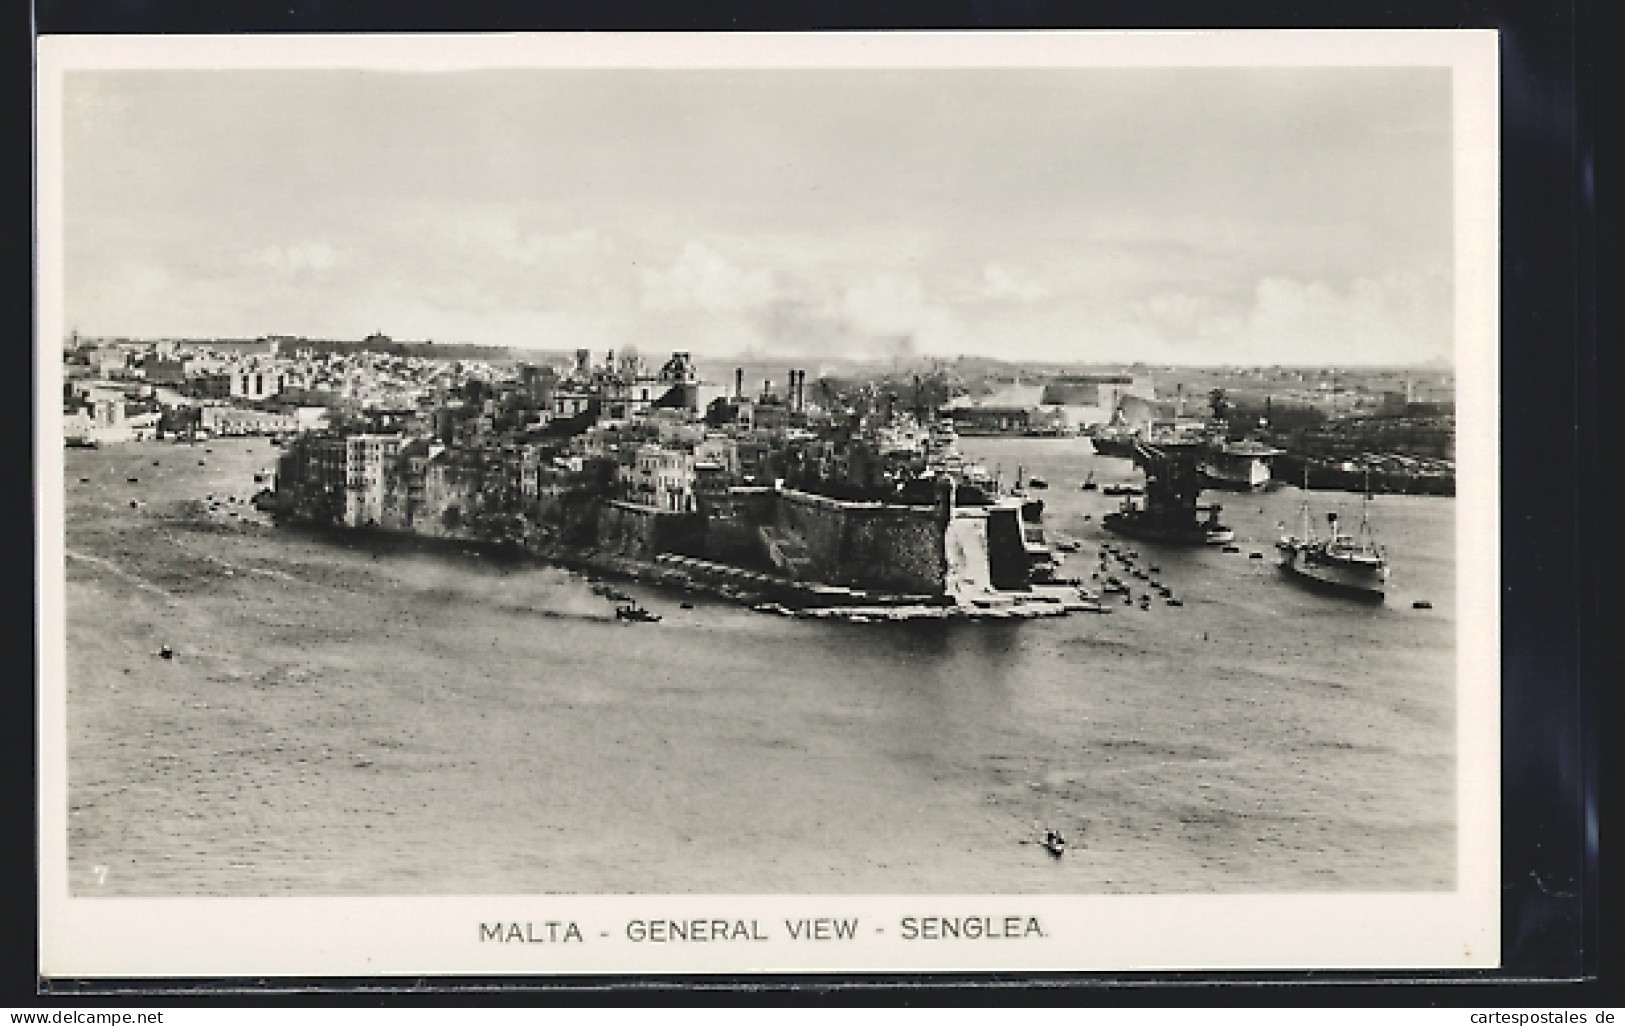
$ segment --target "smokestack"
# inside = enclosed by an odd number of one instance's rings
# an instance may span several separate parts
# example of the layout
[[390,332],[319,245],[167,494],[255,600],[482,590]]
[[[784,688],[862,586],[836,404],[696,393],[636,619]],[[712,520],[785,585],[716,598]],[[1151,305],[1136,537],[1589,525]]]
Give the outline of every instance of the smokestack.
[[804,410],[805,400],[805,380],[806,372],[803,368],[800,372],[798,388],[798,401],[797,399],[798,410]]
[[743,398],[743,368],[736,368],[735,377],[735,398]]

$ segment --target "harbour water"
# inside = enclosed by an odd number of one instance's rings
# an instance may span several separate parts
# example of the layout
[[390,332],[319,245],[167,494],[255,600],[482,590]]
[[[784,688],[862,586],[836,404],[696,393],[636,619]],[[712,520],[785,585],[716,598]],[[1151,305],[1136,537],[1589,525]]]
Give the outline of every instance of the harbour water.
[[[870,623],[789,619],[643,586],[626,586],[662,623],[619,623],[585,580],[561,570],[318,537],[264,525],[235,502],[213,511],[204,496],[247,498],[276,453],[261,439],[189,447],[152,443],[66,453],[70,874],[75,895],[316,895],[534,893],[1135,893],[1428,890],[1453,887],[1455,866],[1454,499],[1379,496],[1371,516],[1394,570],[1388,603],[1374,608],[1302,590],[1276,570],[1272,541],[1298,515],[1299,491],[1210,496],[1223,504],[1241,553],[1132,544],[1186,603],[1031,621]],[[1087,579],[1113,498],[1077,488],[1092,469],[1099,484],[1140,479],[1128,461],[1093,455],[1086,440],[977,438],[961,446],[990,465],[1044,476],[1049,531],[1083,543],[1067,569]],[[1358,516],[1358,496],[1314,492],[1314,512]],[[1072,846],[1057,860],[1037,845],[1047,827],[1064,831]]]

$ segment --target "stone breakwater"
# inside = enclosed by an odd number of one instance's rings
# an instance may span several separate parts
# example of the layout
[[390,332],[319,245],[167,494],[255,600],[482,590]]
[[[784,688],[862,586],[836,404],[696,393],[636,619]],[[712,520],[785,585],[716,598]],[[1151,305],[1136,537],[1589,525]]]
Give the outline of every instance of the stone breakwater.
[[581,565],[597,571],[737,601],[760,612],[805,618],[838,618],[862,622],[957,618],[976,619],[1036,618],[1084,611],[1101,612],[1104,608],[1087,590],[1075,585],[1039,585],[1024,593],[992,594],[959,600],[951,596],[873,592],[837,586],[792,581],[737,567],[674,554],[663,554],[650,563],[593,553],[581,559]]

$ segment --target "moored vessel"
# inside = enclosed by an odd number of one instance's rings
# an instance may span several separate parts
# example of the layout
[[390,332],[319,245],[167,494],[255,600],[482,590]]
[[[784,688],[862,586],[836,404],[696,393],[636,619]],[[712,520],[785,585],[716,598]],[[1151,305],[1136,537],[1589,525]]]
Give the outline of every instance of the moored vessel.
[[1198,447],[1192,444],[1174,443],[1155,445],[1138,443],[1135,450],[1135,459],[1146,475],[1144,504],[1138,504],[1131,498],[1125,498],[1120,508],[1102,518],[1102,525],[1117,534],[1147,541],[1184,545],[1224,544],[1233,540],[1234,532],[1220,521],[1221,505],[1198,503],[1202,477],[1196,467]]
[[1234,442],[1220,442],[1213,445],[1197,463],[1206,487],[1238,491],[1254,491],[1267,486],[1272,478],[1270,461],[1283,451],[1252,440]]
[[1233,541],[1235,532],[1218,519],[1222,507],[1216,504],[1175,509],[1157,508],[1149,503],[1145,507],[1138,506],[1130,500],[1125,500],[1123,507],[1103,517],[1103,525],[1114,532],[1127,537],[1156,542],[1185,545],[1220,545]]
[[1363,504],[1360,525],[1352,536],[1341,530],[1337,512],[1327,512],[1327,535],[1320,537],[1314,536],[1307,498],[1302,505],[1300,535],[1285,535],[1275,544],[1281,555],[1281,569],[1307,585],[1370,601],[1383,601],[1390,570],[1385,553],[1375,542],[1366,508],[1372,499],[1368,493]]
[[1098,455],[1132,459],[1138,439],[1136,434],[1125,429],[1101,429],[1089,437],[1091,445]]

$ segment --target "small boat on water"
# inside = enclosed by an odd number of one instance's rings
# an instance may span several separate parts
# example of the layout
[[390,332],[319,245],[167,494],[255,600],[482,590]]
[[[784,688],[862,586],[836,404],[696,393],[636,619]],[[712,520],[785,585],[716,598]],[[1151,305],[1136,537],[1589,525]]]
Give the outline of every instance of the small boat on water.
[[1080,490],[1085,491],[1094,491],[1098,490],[1098,486],[1094,479],[1093,471],[1090,471],[1085,479],[1080,485]]
[[1110,484],[1101,489],[1102,494],[1110,496],[1138,496],[1144,494],[1143,488],[1132,484]]
[[1354,534],[1345,533],[1340,527],[1338,514],[1334,511],[1327,512],[1327,534],[1318,537],[1312,531],[1308,500],[1302,504],[1300,534],[1284,536],[1275,544],[1281,555],[1281,568],[1303,583],[1349,596],[1379,602],[1384,599],[1389,570],[1385,552],[1376,544],[1369,522],[1368,508],[1373,498],[1368,491],[1364,498],[1360,523]]
[[626,605],[617,607],[615,614],[617,620],[629,622],[661,622],[661,616],[639,606],[635,602]]
[[1041,477],[1034,476],[1028,479],[1027,484],[1029,488],[1042,490],[1049,487],[1047,480]]
[[1048,829],[1041,845],[1054,857],[1059,858],[1064,854],[1067,844],[1065,837],[1058,830]]

